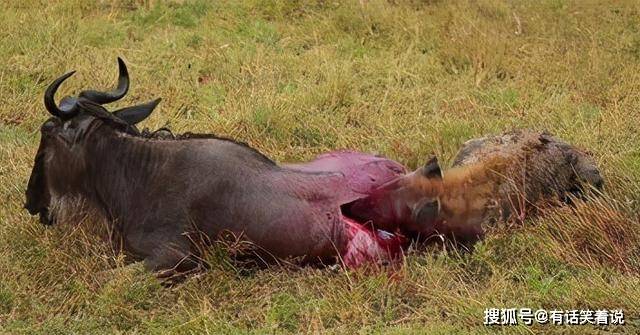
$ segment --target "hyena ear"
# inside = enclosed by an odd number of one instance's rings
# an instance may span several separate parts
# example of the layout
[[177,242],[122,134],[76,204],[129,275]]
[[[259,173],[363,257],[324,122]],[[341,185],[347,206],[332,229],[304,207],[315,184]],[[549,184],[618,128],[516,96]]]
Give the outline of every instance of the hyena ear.
[[433,155],[420,170],[420,174],[427,178],[433,178],[442,179],[442,172],[439,165],[437,157]]
[[440,212],[441,207],[439,199],[435,198],[421,201],[414,207],[413,214],[415,222],[420,225],[433,223],[437,218]]

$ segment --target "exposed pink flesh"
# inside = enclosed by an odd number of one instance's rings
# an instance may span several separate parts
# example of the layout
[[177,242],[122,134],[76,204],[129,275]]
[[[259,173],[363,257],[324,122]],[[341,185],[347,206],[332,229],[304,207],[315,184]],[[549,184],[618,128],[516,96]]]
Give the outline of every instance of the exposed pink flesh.
[[345,265],[350,268],[356,268],[366,263],[372,263],[377,264],[385,262],[390,262],[399,258],[402,256],[403,247],[406,243],[406,239],[399,235],[392,234],[388,232],[363,225],[345,216],[343,220],[348,238],[348,242],[346,247],[342,252],[342,259]]
[[406,173],[406,168],[402,165],[392,160],[374,155],[351,151],[337,151],[320,155],[310,162],[305,163],[285,164],[284,167],[309,172],[338,172],[342,173],[347,181],[348,185],[342,185],[355,192],[368,195],[377,187]]
[[[337,151],[320,155],[310,162],[303,163],[283,164],[283,167],[308,172],[337,172],[343,175],[334,181],[314,185],[332,194],[334,200],[341,199],[340,205],[370,196],[379,187],[405,174],[407,169],[402,165],[392,160],[374,155],[351,151]],[[342,220],[347,240],[344,249],[339,252],[346,267],[355,268],[367,263],[381,264],[400,258],[405,245],[407,240],[402,236],[374,228],[370,225],[365,225],[343,215]]]

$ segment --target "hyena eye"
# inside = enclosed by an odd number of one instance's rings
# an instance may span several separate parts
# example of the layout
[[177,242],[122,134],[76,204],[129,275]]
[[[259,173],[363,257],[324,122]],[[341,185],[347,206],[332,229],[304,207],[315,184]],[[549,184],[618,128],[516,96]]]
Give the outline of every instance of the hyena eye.
[[429,199],[431,200],[426,200],[422,202],[417,206],[417,210],[414,215],[417,222],[422,223],[427,223],[432,222],[438,217],[440,210],[440,203],[439,199]]

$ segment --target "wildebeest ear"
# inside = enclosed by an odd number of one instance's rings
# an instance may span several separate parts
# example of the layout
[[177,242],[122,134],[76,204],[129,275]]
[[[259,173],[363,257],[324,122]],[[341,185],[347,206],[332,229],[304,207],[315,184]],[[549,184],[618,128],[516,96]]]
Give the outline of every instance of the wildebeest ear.
[[420,201],[414,209],[413,214],[415,222],[419,225],[432,223],[436,220],[440,212],[441,207],[440,202],[438,198],[434,199],[431,199]]
[[420,172],[424,177],[431,178],[435,178],[442,179],[442,173],[437,158],[434,154],[420,170]]
[[161,98],[159,98],[147,103],[130,107],[126,107],[116,111],[113,114],[130,125],[135,125],[143,120],[148,117],[161,100]]

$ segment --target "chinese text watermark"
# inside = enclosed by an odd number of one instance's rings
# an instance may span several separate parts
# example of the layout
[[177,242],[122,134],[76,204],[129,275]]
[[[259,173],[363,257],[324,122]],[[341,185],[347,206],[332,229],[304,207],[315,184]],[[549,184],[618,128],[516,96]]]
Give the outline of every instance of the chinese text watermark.
[[594,310],[547,310],[541,309],[535,310],[528,308],[489,308],[484,310],[484,325],[498,325],[505,326],[522,324],[527,325],[533,325],[534,322],[540,324],[565,325],[599,325],[603,326],[612,325],[624,325],[624,314],[623,310],[608,310],[604,309]]

